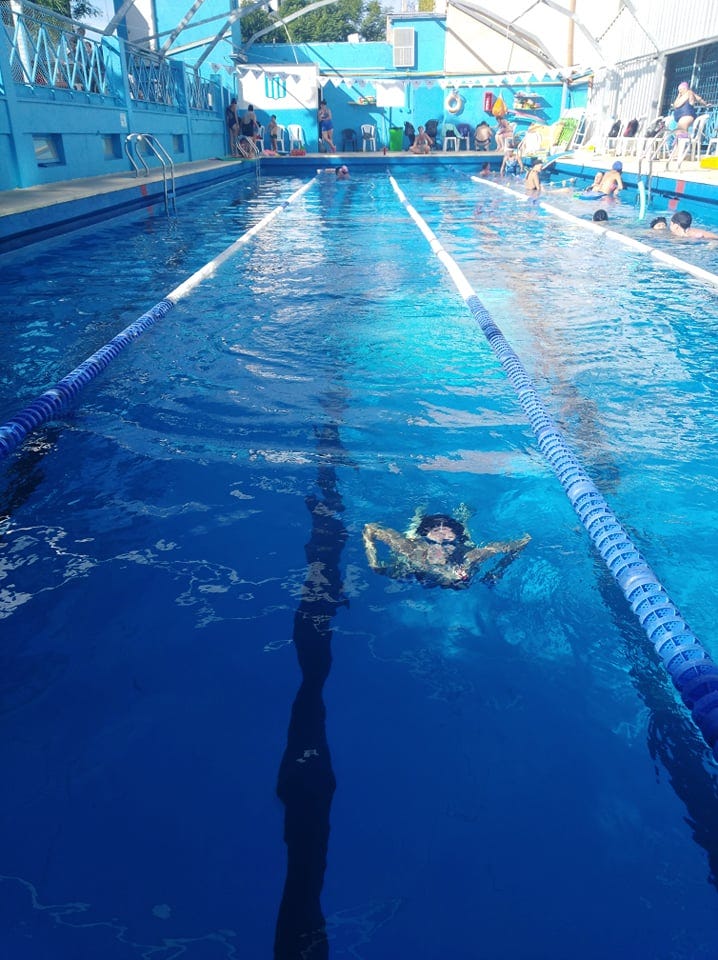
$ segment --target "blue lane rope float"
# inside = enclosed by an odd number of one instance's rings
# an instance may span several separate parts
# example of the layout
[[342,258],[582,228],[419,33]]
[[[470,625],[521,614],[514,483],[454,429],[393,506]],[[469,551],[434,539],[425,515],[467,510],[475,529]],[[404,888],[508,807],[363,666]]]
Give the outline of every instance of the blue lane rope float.
[[542,453],[556,474],[572,506],[666,668],[678,692],[714,756],[718,761],[718,666],[692,632],[663,587],[624,529],[548,414],[524,366],[480,300],[458,265],[444,249],[436,236],[408,200],[394,178],[389,179],[401,202],[449,274],[507,375],[527,416]]
[[122,331],[57,383],[33,401],[10,420],[0,427],[0,460],[4,459],[22,443],[30,433],[43,424],[55,418],[75,402],[80,392],[105,369],[117,355],[159,320],[165,317],[174,306],[203,280],[213,275],[221,264],[234,255],[241,246],[247,243],[285,209],[311,187],[316,178],[311,179],[283,202],[273,209],[216,257],[190,276],[158,303]]

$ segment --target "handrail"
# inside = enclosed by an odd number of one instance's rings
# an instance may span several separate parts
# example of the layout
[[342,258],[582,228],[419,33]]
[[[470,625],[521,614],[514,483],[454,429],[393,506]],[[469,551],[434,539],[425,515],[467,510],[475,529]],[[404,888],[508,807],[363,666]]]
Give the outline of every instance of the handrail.
[[[163,174],[163,184],[166,214],[170,216],[170,200],[172,205],[172,213],[176,214],[176,199],[174,165],[169,154],[156,137],[150,134],[142,133],[128,134],[125,140],[125,152],[135,171],[135,176],[140,176],[140,168],[134,157],[143,165],[145,175],[149,175],[149,168],[144,158],[136,148],[141,143],[145,143],[160,163]],[[169,189],[167,175],[168,167],[170,176],[169,183]],[[134,151],[130,148],[134,143]]]

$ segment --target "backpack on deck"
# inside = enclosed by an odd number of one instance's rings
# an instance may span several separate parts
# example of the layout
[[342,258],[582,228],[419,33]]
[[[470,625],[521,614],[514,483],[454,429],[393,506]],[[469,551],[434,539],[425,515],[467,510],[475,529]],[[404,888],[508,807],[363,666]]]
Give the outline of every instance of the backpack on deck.
[[649,138],[660,136],[665,132],[665,121],[661,116],[652,123],[646,131],[645,136]]

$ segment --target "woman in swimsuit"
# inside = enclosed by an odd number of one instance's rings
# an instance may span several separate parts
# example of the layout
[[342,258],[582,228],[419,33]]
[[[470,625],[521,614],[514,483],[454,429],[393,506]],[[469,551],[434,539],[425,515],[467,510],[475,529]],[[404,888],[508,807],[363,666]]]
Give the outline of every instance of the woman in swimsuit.
[[326,101],[322,100],[320,104],[318,117],[322,141],[327,145],[331,152],[336,152],[336,148],[333,142],[332,136],[333,126],[332,116],[331,112],[327,106]]
[[678,94],[674,102],[673,117],[679,130],[687,131],[692,125],[695,119],[697,113],[695,104],[707,106],[706,102],[693,91],[690,88],[688,83],[683,82],[678,85]]

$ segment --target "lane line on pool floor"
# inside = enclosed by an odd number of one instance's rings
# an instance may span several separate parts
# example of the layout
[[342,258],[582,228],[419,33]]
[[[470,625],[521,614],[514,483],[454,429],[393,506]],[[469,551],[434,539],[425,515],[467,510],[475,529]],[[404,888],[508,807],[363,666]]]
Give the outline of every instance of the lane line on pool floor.
[[546,212],[558,218],[593,232],[605,234],[608,238],[625,246],[650,256],[661,264],[689,274],[713,286],[718,286],[718,275],[665,252],[642,241],[601,225],[592,221],[587,221],[550,203],[519,192],[512,188],[475,175],[470,175],[469,179],[476,183],[505,193],[522,202],[530,201]]
[[0,426],[0,460],[4,459],[24,441],[29,433],[58,416],[76,400],[82,389],[93,380],[128,346],[148,329],[168,314],[178,302],[190,293],[204,280],[214,275],[218,268],[312,186],[317,178],[313,177],[284,201],[270,211],[217,256],[196,271],[144,314],[128,326],[53,386],[38,397],[7,422]]
[[458,264],[443,247],[436,235],[410,202],[394,177],[390,175],[389,180],[402,205],[428,242],[432,251],[446,269],[507,375],[536,437],[539,448],[559,480],[573,508],[662,661],[684,703],[713,754],[718,761],[718,667],[693,633],[653,571],[646,562],[549,415],[526,369],[482,303]]

